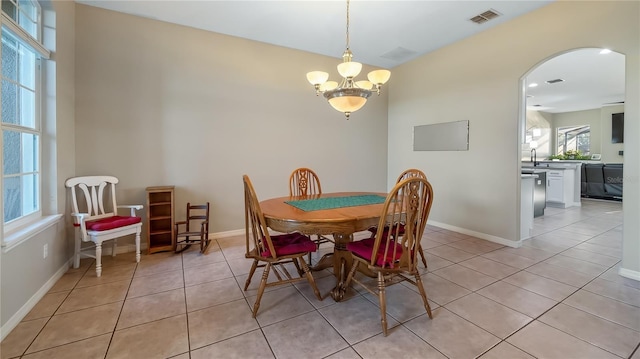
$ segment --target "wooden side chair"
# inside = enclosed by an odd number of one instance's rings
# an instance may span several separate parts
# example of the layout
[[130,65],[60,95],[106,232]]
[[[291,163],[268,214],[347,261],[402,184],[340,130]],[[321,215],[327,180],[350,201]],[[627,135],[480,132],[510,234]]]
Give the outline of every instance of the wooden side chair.
[[[102,242],[113,239],[112,256],[116,257],[117,238],[129,235],[135,235],[136,257],[136,262],[140,262],[140,236],[142,224],[142,218],[135,216],[135,211],[143,209],[143,205],[117,205],[115,186],[119,181],[116,177],[108,176],[83,176],[68,179],[65,183],[66,187],[71,189],[74,227],[76,228],[73,267],[78,269],[81,255],[96,259],[96,275],[100,278],[102,270],[101,260],[102,252]],[[89,242],[95,243],[95,253],[87,253],[94,247],[82,248],[81,242]],[[116,211],[121,208],[125,208],[130,210],[129,216],[119,216]]]
[[208,201],[206,204],[195,204],[187,203],[186,208],[186,219],[183,221],[179,221],[175,222],[174,252],[179,253],[187,249],[193,244],[199,243],[201,253],[205,253],[210,243],[209,234],[209,217],[210,205]]
[[308,168],[297,168],[290,174],[289,182],[290,196],[307,196],[321,194],[322,192],[319,178],[315,172]]
[[[300,281],[306,278],[312,287],[317,298],[322,300],[318,289],[309,267],[304,258],[307,254],[316,250],[316,244],[307,237],[299,233],[294,233],[278,235],[270,235],[256,194],[248,175],[243,175],[245,203],[246,247],[245,258],[254,259],[244,287],[245,292],[250,284],[253,275],[257,267],[265,267],[262,276],[253,310],[253,317],[255,318],[259,308],[261,299],[266,287],[280,285]],[[288,262],[294,264],[299,277],[293,277],[285,266]],[[278,281],[266,283],[272,268]]]
[[[405,179],[415,177],[419,178],[428,179],[422,170],[411,168],[413,169],[408,169],[402,172],[397,179],[396,183],[398,183]],[[425,255],[420,243],[418,241],[418,248],[421,260],[425,268],[427,268],[427,263]],[[377,231],[377,227],[369,229],[374,237]],[[401,224],[399,229],[402,235],[404,231],[404,225]],[[384,229],[387,230],[387,228]]]
[[[322,194],[319,178],[315,172],[308,168],[296,168],[291,174],[289,180],[289,196],[309,196]],[[318,234],[316,239],[312,239],[318,248],[323,243],[335,243],[332,239]],[[308,260],[311,265],[311,254],[309,254]]]
[[[374,237],[348,243],[346,249],[352,253],[353,264],[345,282],[340,290],[342,296],[352,281],[358,283],[371,293],[378,296],[380,307],[382,328],[385,336],[389,333],[387,329],[385,287],[403,281],[407,281],[417,286],[428,316],[433,318],[417,265],[418,245],[425,228],[433,199],[432,187],[426,179],[415,177],[411,177],[398,183],[388,195],[383,207],[380,218],[378,228],[390,228],[392,230],[378,231]],[[377,274],[377,286],[370,288],[365,283],[358,280],[355,275],[359,265],[367,268]],[[405,231],[399,232],[400,224],[404,224]]]

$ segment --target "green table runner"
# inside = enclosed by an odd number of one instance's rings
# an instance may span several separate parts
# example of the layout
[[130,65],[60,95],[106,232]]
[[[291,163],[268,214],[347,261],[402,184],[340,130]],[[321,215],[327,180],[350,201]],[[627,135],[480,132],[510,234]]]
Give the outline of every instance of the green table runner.
[[284,202],[304,211],[309,211],[340,208],[345,207],[368,205],[384,203],[385,197],[377,195],[355,195],[357,196],[333,197],[328,197],[315,199],[287,201]]

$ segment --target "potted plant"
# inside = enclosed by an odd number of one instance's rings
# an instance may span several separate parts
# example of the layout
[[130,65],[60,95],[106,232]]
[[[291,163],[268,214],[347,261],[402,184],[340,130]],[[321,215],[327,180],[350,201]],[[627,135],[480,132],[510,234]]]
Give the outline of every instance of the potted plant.
[[547,158],[550,160],[555,160],[553,159],[560,160],[589,160],[590,156],[586,155],[582,155],[578,150],[568,150],[563,154],[552,155]]

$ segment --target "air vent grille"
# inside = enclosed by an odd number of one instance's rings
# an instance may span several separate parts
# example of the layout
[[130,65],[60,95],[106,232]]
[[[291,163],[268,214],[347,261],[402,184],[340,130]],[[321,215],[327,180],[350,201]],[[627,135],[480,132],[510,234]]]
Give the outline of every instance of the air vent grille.
[[481,24],[486,22],[501,15],[501,14],[496,11],[492,9],[491,9],[482,13],[471,18],[470,21],[475,22],[473,23]]
[[555,79],[546,81],[546,83],[551,84],[560,83],[558,82],[563,82],[566,80],[561,79],[557,78],[559,79]]

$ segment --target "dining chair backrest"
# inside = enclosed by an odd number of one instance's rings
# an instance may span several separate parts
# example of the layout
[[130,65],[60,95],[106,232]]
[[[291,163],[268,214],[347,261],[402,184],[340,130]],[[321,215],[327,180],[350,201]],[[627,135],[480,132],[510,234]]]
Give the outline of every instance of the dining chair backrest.
[[[115,185],[119,182],[117,177],[109,176],[83,176],[68,179],[65,183],[66,187],[71,188],[73,213],[86,213],[85,221],[89,221],[109,217],[116,216],[117,209]],[[78,223],[78,218],[74,217],[75,223]]]
[[297,168],[291,173],[289,181],[290,187],[290,196],[304,196],[321,194],[322,192],[320,182],[318,177],[316,173],[312,170],[308,168]]
[[263,214],[254,188],[248,176],[243,174],[245,205],[246,251],[247,257],[260,257],[262,253],[268,252],[274,258],[276,258],[276,252],[273,246],[268,230],[265,219]]
[[424,172],[418,169],[412,168],[404,171],[400,174],[396,182],[397,183],[398,183],[403,180],[408,178],[415,177],[426,179],[428,179],[427,178]]
[[426,179],[414,176],[398,182],[388,195],[383,207],[382,213],[379,221],[378,228],[391,228],[391,230],[377,231],[372,252],[378,254],[371,257],[370,265],[374,266],[378,265],[388,269],[403,271],[414,273],[417,269],[417,259],[420,241],[426,226],[433,199],[433,191],[431,185]]

